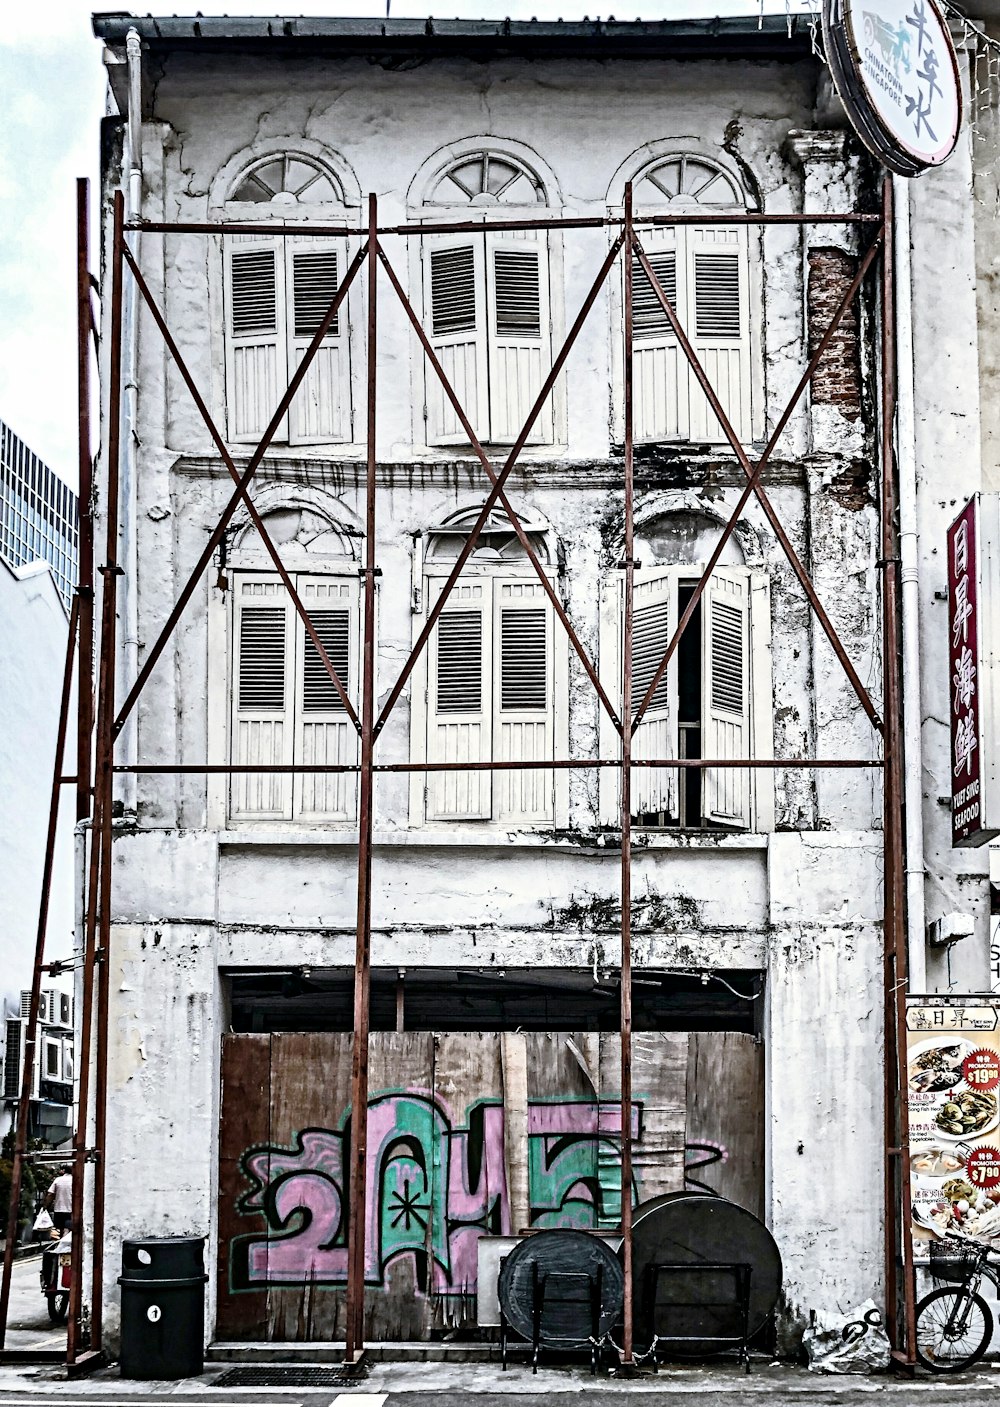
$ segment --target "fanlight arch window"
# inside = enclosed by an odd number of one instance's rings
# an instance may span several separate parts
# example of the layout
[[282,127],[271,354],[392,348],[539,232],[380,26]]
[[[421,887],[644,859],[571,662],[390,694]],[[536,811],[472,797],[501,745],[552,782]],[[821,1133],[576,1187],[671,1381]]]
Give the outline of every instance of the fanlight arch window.
[[239,202],[270,203],[284,206],[311,205],[323,203],[344,203],[344,194],[338,179],[315,158],[299,152],[284,152],[262,158],[251,165],[237,180],[228,199]]
[[[426,689],[414,693],[425,700],[424,725],[414,727],[413,744],[416,760],[457,763],[551,760],[566,746],[567,658],[565,637],[543,587],[503,512],[492,513],[460,578],[447,599],[423,655]],[[492,772],[469,769],[428,774],[414,790],[412,809],[416,822],[483,822],[532,827],[550,825],[565,815],[565,773],[543,768]],[[476,509],[454,515],[428,530],[422,589],[424,609],[432,610],[479,513]],[[522,520],[535,552],[546,567],[554,555],[547,526],[526,515]]]
[[[258,443],[284,390],[337,293],[346,262],[346,242],[308,235],[306,225],[302,235],[230,234],[224,242],[224,275],[228,429],[231,442]],[[275,437],[275,442],[300,445],[351,441],[352,435],[349,308],[340,306]],[[288,150],[259,159],[236,179],[229,200],[266,207],[266,214],[277,219],[300,207],[307,211],[322,205],[344,205],[344,192],[336,176],[315,157]]]
[[[641,225],[642,215],[710,214],[747,209],[748,197],[730,173],[702,156],[676,155],[649,168],[634,181],[634,200],[640,240],[662,290],[673,307],[740,439],[751,439],[751,327],[751,275],[747,226],[715,224]],[[640,441],[724,442],[724,434],[679,345],[665,311],[637,257],[633,257],[635,434]]]
[[[422,201],[422,213],[460,209],[483,218],[482,234],[426,235],[421,240],[425,319],[432,344],[480,441],[509,444],[517,437],[551,363],[550,244],[547,232],[490,230],[490,217],[548,203],[541,178],[516,157],[483,149],[456,159],[434,178]],[[427,443],[444,445],[468,443],[460,422],[432,369],[426,367],[426,414]],[[550,404],[539,414],[526,443],[547,444],[553,439],[553,416]]]

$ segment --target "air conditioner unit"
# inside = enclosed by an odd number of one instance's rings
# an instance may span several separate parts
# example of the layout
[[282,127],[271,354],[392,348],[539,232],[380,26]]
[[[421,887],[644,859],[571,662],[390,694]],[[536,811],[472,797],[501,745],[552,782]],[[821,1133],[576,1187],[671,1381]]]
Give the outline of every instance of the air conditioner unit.
[[[20,1099],[27,1020],[20,1018],[8,1018],[6,1022],[6,1045],[3,1078],[4,1099],[16,1101]],[[33,1070],[30,1095],[31,1099],[38,1099],[40,1075],[39,1062],[36,1057]]]
[[72,1026],[73,1019],[72,1004],[72,998],[69,993],[59,992],[60,1024],[68,1027]]

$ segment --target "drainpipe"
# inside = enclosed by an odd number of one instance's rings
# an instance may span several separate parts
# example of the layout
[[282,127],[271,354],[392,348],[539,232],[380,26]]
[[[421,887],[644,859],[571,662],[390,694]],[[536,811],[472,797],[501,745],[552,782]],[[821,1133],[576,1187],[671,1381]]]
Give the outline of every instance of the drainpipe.
[[[124,697],[138,673],[137,544],[136,538],[137,378],[137,356],[138,296],[132,278],[125,279],[122,328],[124,379],[121,476],[120,483],[121,499],[125,507],[121,559],[125,568],[124,587],[124,632],[119,697]],[[137,30],[130,27],[126,37],[128,87],[126,220],[132,221],[141,215],[142,141],[141,39]],[[120,760],[134,764],[137,759],[137,710],[133,711],[123,730]],[[121,792],[125,812],[135,812],[137,779],[133,774],[123,774]],[[134,231],[129,237],[131,250],[138,260],[140,254],[140,234]]]
[[905,863],[908,965],[908,990],[917,993],[926,993],[925,872],[922,802],[922,715],[919,627],[919,583],[911,281],[910,212],[908,181],[893,175],[897,374],[896,452],[899,488],[899,526],[903,669],[902,723],[904,752]]

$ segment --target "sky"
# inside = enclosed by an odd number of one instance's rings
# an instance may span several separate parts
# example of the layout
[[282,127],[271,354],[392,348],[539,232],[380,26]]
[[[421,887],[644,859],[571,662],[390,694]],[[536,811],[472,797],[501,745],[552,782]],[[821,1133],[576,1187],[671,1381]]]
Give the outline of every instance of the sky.
[[[99,124],[106,99],[100,43],[92,36],[90,13],[98,9],[149,12],[149,3],[77,0],[48,0],[37,11],[25,4],[6,5],[0,24],[0,418],[75,489],[77,477],[76,405],[75,223],[76,177],[88,176],[97,193]],[[393,19],[436,14],[446,17],[576,19],[601,12],[592,0],[438,0],[390,0]],[[196,0],[190,5],[170,0],[152,6],[152,13],[333,15],[383,17],[385,0],[292,0],[286,5],[259,0]],[[608,14],[647,19],[757,13],[759,0],[609,0]],[[783,0],[765,0],[768,12],[784,10]],[[789,0],[796,13],[807,7],[802,0]]]

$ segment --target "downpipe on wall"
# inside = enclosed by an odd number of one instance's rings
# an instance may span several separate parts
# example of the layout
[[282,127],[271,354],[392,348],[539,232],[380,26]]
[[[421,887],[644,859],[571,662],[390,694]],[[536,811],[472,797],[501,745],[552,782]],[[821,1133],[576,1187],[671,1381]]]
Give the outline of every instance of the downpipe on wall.
[[903,662],[902,719],[904,758],[904,837],[908,975],[908,990],[918,993],[926,992],[925,870],[922,802],[921,679],[919,629],[919,594],[912,312],[909,183],[905,178],[893,175],[897,381],[896,418],[896,452],[898,476],[902,646]]
[[[128,278],[123,291],[124,304],[122,324],[124,380],[121,475],[121,495],[125,506],[121,555],[125,570],[122,586],[124,597],[124,634],[119,683],[124,697],[138,673],[137,539],[137,495],[136,491],[138,359],[138,293],[133,279]],[[137,29],[131,28],[126,37],[129,98],[127,120],[128,172],[125,196],[127,222],[141,217],[142,181],[141,41]],[[137,711],[133,710],[123,730],[119,760],[131,764],[137,761]],[[124,810],[128,813],[136,810],[137,776],[126,772],[118,778]],[[133,230],[129,236],[131,252],[139,261],[141,234]]]

